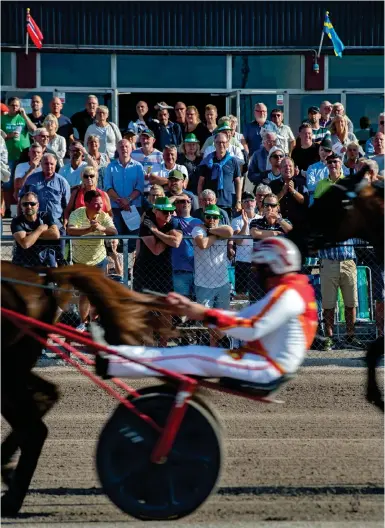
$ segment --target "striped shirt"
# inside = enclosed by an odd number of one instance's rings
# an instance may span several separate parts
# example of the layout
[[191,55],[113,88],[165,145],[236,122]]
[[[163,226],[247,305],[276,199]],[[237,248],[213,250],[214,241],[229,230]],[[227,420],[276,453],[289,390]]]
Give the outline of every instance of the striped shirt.
[[329,248],[323,249],[319,251],[319,258],[324,259],[342,261],[348,260],[352,260],[356,259],[356,255],[355,250],[353,245],[355,240],[351,238],[343,242],[340,242],[338,246]]
[[158,176],[161,170],[163,161],[163,154],[159,150],[155,149],[148,155],[145,155],[141,147],[131,152],[131,158],[136,161],[142,164],[145,172],[145,183],[144,192],[149,192],[151,186],[148,177],[149,172]]
[[329,140],[330,138],[330,132],[328,128],[321,127],[317,129],[312,129],[312,139],[314,143],[320,143],[323,139],[324,137],[329,136]]

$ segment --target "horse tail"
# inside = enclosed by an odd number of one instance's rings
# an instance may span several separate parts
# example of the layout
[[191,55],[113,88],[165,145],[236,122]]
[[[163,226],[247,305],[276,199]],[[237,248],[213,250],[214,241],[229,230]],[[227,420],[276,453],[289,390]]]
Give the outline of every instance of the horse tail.
[[173,335],[169,319],[161,316],[173,313],[173,309],[165,302],[163,297],[159,297],[155,295],[147,295],[132,291],[123,285],[105,277],[100,269],[80,264],[74,266],[55,268],[49,268],[47,272],[51,280],[57,283],[60,287],[75,288],[87,296],[90,302],[96,309],[105,332],[105,339],[109,344],[116,345],[124,343],[133,345],[145,342],[149,342],[148,329],[151,328],[163,335]]

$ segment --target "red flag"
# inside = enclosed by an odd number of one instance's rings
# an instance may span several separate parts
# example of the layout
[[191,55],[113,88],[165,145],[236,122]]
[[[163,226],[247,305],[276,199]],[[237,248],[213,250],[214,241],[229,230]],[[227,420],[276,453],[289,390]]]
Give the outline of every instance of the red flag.
[[27,32],[30,37],[32,41],[38,49],[41,49],[43,44],[42,43],[44,37],[40,29],[30,14],[30,10],[28,7],[27,11],[26,22],[26,26]]

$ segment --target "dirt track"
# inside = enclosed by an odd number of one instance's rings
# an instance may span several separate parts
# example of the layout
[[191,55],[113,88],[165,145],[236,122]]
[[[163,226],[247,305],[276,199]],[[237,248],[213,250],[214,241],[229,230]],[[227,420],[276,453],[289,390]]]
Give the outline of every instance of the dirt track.
[[[356,522],[355,526],[383,526],[383,417],[362,399],[364,369],[330,367],[326,368],[307,368],[280,393],[285,405],[264,405],[221,394],[212,394],[210,400],[221,416],[225,431],[226,458],[218,493],[214,495],[193,515],[177,522],[176,526],[200,524],[215,526],[256,526],[263,521],[291,521],[295,527],[300,521]],[[63,399],[46,421],[50,434],[20,518],[3,520],[5,524],[65,525],[78,524],[128,522],[129,527],[140,523],[124,515],[103,495],[94,470],[93,456],[97,437],[106,419],[116,405],[115,401],[72,369],[56,367],[41,370],[44,376],[60,384]],[[3,436],[8,428],[3,427]]]

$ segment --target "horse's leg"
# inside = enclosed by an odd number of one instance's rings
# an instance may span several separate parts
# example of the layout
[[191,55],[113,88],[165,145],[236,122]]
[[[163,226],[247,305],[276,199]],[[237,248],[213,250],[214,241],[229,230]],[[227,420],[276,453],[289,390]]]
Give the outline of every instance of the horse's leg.
[[[27,492],[39,459],[41,451],[48,433],[47,428],[41,418],[42,411],[41,398],[42,393],[40,390],[44,383],[40,384],[41,379],[35,376],[13,383],[9,380],[5,387],[3,382],[2,414],[12,428],[17,444],[20,448],[21,454],[10,483],[9,488],[2,498],[1,511],[3,516],[11,516],[17,514],[21,507]],[[31,389],[31,385],[38,388],[37,392]]]
[[367,382],[366,397],[368,401],[376,406],[384,413],[384,402],[383,397],[378,385],[376,375],[376,368],[380,359],[384,353],[384,336],[381,336],[369,345],[366,357],[368,370],[367,371]]
[[[57,389],[55,385],[31,373],[30,378],[29,390],[38,407],[42,418],[53,406],[57,401],[59,397]],[[4,483],[9,487],[16,465],[16,461],[12,460],[19,447],[14,431],[11,431],[1,444],[1,476]]]

